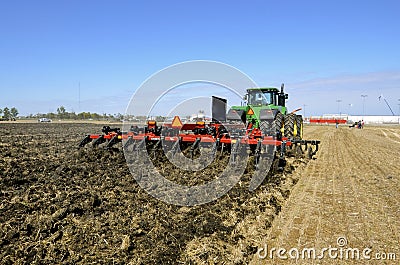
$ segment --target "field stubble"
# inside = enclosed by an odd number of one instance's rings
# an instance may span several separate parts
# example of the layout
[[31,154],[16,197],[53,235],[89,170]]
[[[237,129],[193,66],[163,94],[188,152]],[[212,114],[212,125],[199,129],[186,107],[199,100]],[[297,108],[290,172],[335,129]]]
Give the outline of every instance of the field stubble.
[[[340,237],[346,238],[348,244],[344,247],[363,249],[372,248],[372,259],[375,253],[395,253],[398,259],[400,255],[400,199],[400,165],[399,161],[400,145],[399,139],[400,127],[396,126],[368,126],[361,130],[357,129],[324,127],[314,126],[307,133],[307,137],[319,137],[322,141],[321,148],[317,160],[311,161],[303,171],[296,171],[293,175],[299,175],[299,181],[292,191],[290,198],[286,202],[280,215],[275,219],[267,237],[258,243],[261,247],[266,244],[270,247],[290,249],[314,248],[318,250],[331,246],[338,247],[336,240]],[[373,264],[393,264],[398,261],[388,260],[345,260],[331,259],[326,255],[324,259],[317,262],[323,264],[364,264],[369,262]],[[307,259],[295,260],[291,259],[283,260],[276,257],[268,264],[309,264],[317,261]],[[251,264],[266,264],[265,260],[254,258]]]

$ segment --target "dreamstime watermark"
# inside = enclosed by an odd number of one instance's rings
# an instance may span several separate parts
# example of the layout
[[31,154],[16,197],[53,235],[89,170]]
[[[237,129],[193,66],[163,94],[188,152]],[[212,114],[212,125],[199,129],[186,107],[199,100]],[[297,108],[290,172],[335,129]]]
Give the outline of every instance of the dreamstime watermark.
[[[169,101],[174,100],[173,109],[183,102],[193,102],[190,106],[193,112],[204,109],[203,103],[197,103],[199,88],[191,88],[190,84],[199,83],[213,85],[224,89],[241,100],[246,89],[258,87],[256,83],[247,75],[235,68],[226,64],[210,61],[191,61],[173,65],[158,72],[149,78],[137,89],[132,97],[126,110],[127,115],[150,117],[153,110],[167,97]],[[124,154],[131,173],[141,187],[152,196],[167,203],[183,206],[190,206],[204,204],[217,199],[227,193],[240,179],[246,168],[248,158],[247,147],[242,145],[236,149],[236,157],[231,155],[228,163],[222,171],[218,171],[213,179],[204,184],[191,186],[178,184],[166,178],[165,173],[154,165],[149,153],[146,141],[138,139],[135,144],[135,148],[124,148]],[[172,146],[177,146],[165,141],[163,134],[159,142],[155,139],[155,145],[163,146],[156,151],[163,152],[170,163],[182,170],[190,172],[204,170],[215,158],[215,152],[204,152],[197,158],[189,158],[183,155],[180,149],[172,156],[168,154]],[[262,183],[272,163],[275,147],[263,151],[263,159],[259,164],[259,169],[255,171],[250,181],[249,189],[254,190]],[[235,127],[235,133],[238,138],[243,137],[246,130],[244,124],[240,124],[242,131]],[[123,131],[129,131],[134,122],[124,120]],[[184,91],[186,93],[177,93],[177,88],[189,85]],[[171,113],[172,109],[162,111],[165,113]],[[230,128],[225,126],[229,134]],[[210,102],[212,95],[208,95]],[[241,158],[238,163],[237,157]],[[122,146],[125,146],[125,139]]]
[[396,253],[392,252],[375,251],[371,248],[367,247],[363,248],[349,247],[346,237],[338,237],[337,239],[336,246],[331,246],[320,248],[311,247],[309,248],[298,248],[294,247],[289,249],[280,247],[278,248],[275,247],[269,248],[267,244],[262,247],[258,248],[256,255],[259,259],[275,259],[286,260],[290,259],[297,260],[301,259],[305,260],[309,259],[314,260],[328,259],[349,260],[383,260],[396,261]]

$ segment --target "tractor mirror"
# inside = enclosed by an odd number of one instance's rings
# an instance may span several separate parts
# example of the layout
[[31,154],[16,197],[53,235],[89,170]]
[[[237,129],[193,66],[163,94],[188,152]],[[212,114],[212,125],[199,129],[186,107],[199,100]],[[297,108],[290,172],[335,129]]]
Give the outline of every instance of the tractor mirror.
[[285,94],[285,99],[288,99],[288,94]]

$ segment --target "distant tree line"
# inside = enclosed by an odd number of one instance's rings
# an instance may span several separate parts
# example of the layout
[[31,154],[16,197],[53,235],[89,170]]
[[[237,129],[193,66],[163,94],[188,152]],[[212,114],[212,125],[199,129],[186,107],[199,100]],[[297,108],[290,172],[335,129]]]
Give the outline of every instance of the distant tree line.
[[41,113],[35,114],[30,114],[26,117],[29,118],[39,118],[58,119],[63,120],[61,119],[83,120],[121,120],[123,119],[123,115],[119,113],[117,114],[105,114],[107,113],[101,114],[88,112],[84,112],[76,113],[74,111],[68,112],[64,106],[61,106],[57,108],[56,113],[51,112],[45,114]]
[[[64,106],[57,107],[56,113],[51,112],[45,113],[29,114],[23,118],[33,119],[46,118],[54,120],[61,120],[65,119],[74,120],[106,120],[119,121],[126,120],[138,122],[144,122],[150,117],[142,116],[124,115],[120,113],[116,114],[105,114],[107,113],[100,114],[96,113],[86,112],[75,113],[74,111],[68,112]],[[0,120],[15,120],[19,114],[18,110],[14,107],[10,108],[6,107],[3,109],[0,108]],[[156,120],[158,122],[162,122],[166,120],[166,117],[161,116],[157,116],[149,118]]]
[[17,109],[14,107],[13,106],[10,110],[8,107],[4,107],[2,110],[0,107],[0,119],[3,120],[15,120],[19,113]]

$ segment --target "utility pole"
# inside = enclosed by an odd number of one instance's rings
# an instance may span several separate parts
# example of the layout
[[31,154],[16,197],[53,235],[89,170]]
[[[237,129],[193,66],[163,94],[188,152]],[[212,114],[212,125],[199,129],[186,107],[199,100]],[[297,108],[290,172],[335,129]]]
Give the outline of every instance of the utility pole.
[[338,108],[339,118],[341,118],[341,113],[340,104],[342,101],[343,100],[339,99],[335,101],[338,103]]
[[363,103],[363,114],[362,115],[364,120],[365,112],[365,98],[369,96],[365,94],[364,94],[362,95],[361,95]]
[[81,108],[80,107],[81,104],[80,95],[81,86],[80,88],[80,82],[79,80],[78,87],[78,111],[79,113]]
[[[304,104],[303,105],[303,114],[305,120],[306,118],[306,106],[308,105]],[[399,100],[400,102],[400,99]],[[400,107],[400,104],[399,105]]]

